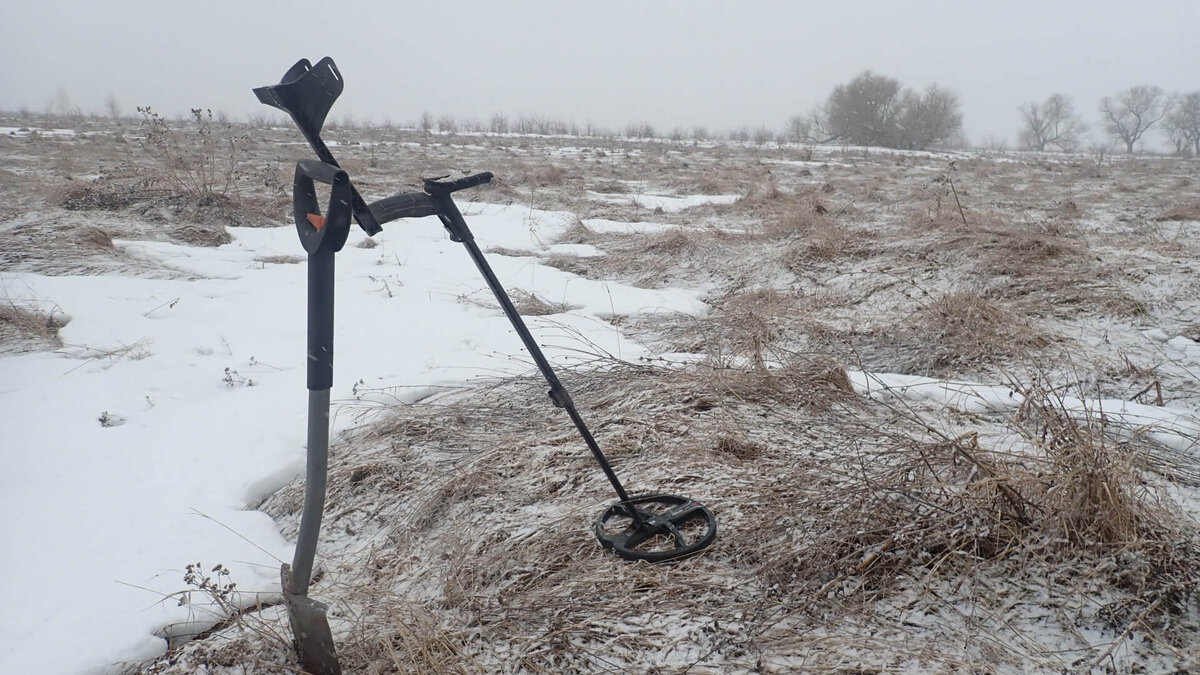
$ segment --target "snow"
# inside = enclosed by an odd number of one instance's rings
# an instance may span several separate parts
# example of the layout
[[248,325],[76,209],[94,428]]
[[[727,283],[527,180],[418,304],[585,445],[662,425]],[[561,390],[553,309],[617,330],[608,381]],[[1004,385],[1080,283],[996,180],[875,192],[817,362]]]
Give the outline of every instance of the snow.
[[[1200,437],[1200,413],[1183,408],[1147,405],[1116,399],[1085,399],[1062,395],[1053,401],[1060,409],[1078,419],[1103,420],[1108,429],[1128,436],[1143,435],[1174,449],[1200,455],[1195,439]],[[890,373],[869,373],[861,371],[849,371],[850,381],[860,393],[870,396],[891,396],[910,401],[937,403],[966,413],[995,413],[1018,409],[1026,399],[1025,395],[1007,386],[972,383]]]
[[659,210],[666,213],[675,213],[691,207],[707,204],[730,204],[740,199],[742,195],[693,195],[680,197],[654,194],[621,194],[605,193],[589,191],[587,194],[589,199],[606,203],[636,206],[654,211]]
[[[306,265],[268,262],[263,258],[303,255],[292,226],[230,229],[234,242],[217,248],[192,248],[158,242],[116,242],[126,254],[155,260],[180,272],[181,279],[150,279],[110,276],[55,277],[0,272],[0,286],[7,299],[69,316],[58,351],[0,356],[0,455],[6,467],[0,474],[0,594],[9,609],[0,614],[0,673],[113,673],[122,661],[146,659],[163,652],[167,643],[155,634],[169,625],[208,620],[203,604],[178,604],[183,569],[188,563],[225,564],[241,590],[268,600],[278,594],[278,564],[291,558],[291,545],[253,504],[303,473],[306,394],[304,377]],[[356,231],[337,259],[334,426],[346,427],[356,416],[337,412],[366,401],[416,400],[443,386],[531,370],[533,366],[461,246],[449,241],[435,218],[392,225],[371,249],[356,246],[365,237]],[[552,364],[578,364],[603,351],[629,359],[652,355],[599,316],[667,311],[704,314],[701,293],[676,289],[643,289],[573,276],[530,258],[487,255],[503,283],[572,308],[561,314],[528,320]],[[480,246],[539,251],[571,222],[561,213],[471,203],[466,214]],[[551,252],[590,256],[604,253],[591,247],[550,248]]]
[[36,127],[6,127],[0,127],[0,135],[23,136],[27,136],[32,133],[37,133],[44,136],[67,137],[71,137],[77,134],[76,130],[59,128],[47,129]]
[[[600,218],[581,219],[584,226],[596,233],[607,234],[656,234],[676,230],[699,229],[695,226],[683,226],[676,224],[646,221],[636,221],[632,222],[618,221]],[[730,228],[717,228],[704,225],[703,229],[710,231],[719,231],[729,233],[739,233],[745,230]]]

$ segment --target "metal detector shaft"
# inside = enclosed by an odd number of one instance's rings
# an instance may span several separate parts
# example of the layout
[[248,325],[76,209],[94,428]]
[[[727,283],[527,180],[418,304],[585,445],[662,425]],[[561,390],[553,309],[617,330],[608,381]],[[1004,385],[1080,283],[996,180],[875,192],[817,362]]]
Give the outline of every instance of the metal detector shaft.
[[[464,219],[449,194],[431,196],[438,207],[440,218],[455,240],[461,241],[529,353],[550,387],[549,395],[555,405],[565,409],[568,415],[597,461],[622,502],[630,501],[629,497],[601,449],[577,411],[569,394],[556,375],[554,371],[476,243]],[[632,507],[630,511],[634,520],[640,522],[641,518]]]

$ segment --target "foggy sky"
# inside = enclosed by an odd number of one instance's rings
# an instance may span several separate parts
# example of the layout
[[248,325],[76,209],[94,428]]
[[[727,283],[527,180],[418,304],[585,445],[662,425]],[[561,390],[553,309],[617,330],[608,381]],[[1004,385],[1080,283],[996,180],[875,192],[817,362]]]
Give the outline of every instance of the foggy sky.
[[960,94],[966,134],[977,143],[989,135],[1014,140],[1020,124],[1016,106],[1060,91],[1070,96],[1087,123],[1097,127],[1097,99],[1134,84],[1156,84],[1169,91],[1200,91],[1200,0],[1007,0],[845,0],[756,2],[596,0],[588,2],[439,0],[353,2],[349,0],[270,2],[211,0],[177,3],[166,0],[0,0],[0,109],[43,111],[60,90],[83,111],[104,111],[110,95],[132,116],[135,105],[151,105],[168,116],[201,106],[239,116],[270,111],[255,100],[250,88],[275,82],[298,58],[334,57],[348,84],[331,117],[412,122],[424,112],[486,121],[494,112],[535,114],[622,129],[629,122],[651,122],[659,131],[703,125],[714,131],[761,126],[781,131],[788,117],[810,110],[836,86],[867,68],[918,89],[935,82]]

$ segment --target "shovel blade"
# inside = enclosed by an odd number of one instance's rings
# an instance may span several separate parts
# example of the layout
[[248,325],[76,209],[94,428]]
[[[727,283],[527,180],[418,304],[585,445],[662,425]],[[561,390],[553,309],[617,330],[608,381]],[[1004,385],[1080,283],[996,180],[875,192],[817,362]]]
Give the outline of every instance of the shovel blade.
[[284,599],[288,610],[289,620],[293,634],[293,643],[302,668],[313,675],[342,675],[326,613],[328,606],[305,595],[294,593],[290,565],[284,564],[281,571]]

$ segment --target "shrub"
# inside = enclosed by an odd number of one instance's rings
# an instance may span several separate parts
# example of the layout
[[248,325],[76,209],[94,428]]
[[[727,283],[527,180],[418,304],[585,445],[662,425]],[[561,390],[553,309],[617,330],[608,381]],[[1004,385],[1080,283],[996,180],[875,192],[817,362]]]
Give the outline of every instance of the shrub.
[[142,124],[146,131],[144,143],[147,150],[164,170],[147,179],[150,184],[163,183],[174,192],[193,198],[213,196],[228,197],[236,194],[237,179],[242,172],[241,146],[246,139],[234,133],[231,125],[214,120],[212,109],[191,108],[191,118],[180,128],[174,128],[160,115],[149,106],[140,106],[136,109],[142,116]]

